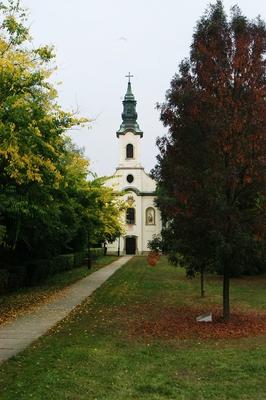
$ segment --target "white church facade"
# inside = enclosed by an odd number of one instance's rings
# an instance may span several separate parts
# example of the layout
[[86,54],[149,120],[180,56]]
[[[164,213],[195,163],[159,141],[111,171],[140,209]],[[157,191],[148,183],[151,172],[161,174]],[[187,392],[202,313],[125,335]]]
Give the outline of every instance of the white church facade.
[[137,122],[136,101],[132,92],[130,78],[130,74],[127,89],[123,103],[122,124],[116,134],[119,142],[119,151],[120,157],[118,166],[114,174],[107,183],[116,189],[125,193],[123,197],[126,204],[126,210],[123,216],[124,224],[124,235],[120,237],[114,242],[107,245],[107,250],[108,254],[118,253],[123,254],[144,254],[149,251],[148,244],[155,234],[160,234],[161,230],[161,220],[160,213],[154,203],[156,186],[155,182],[145,171],[141,163],[141,140],[143,133],[140,129]]

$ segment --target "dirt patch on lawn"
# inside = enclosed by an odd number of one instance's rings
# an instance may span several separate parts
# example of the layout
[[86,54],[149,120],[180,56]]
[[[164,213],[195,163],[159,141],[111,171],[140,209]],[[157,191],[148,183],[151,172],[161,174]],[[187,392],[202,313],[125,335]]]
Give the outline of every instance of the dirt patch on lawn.
[[[251,311],[245,312],[241,310],[233,309],[230,321],[225,324],[222,319],[222,312],[220,308],[213,306],[211,310],[207,310],[200,307],[160,307],[150,304],[137,305],[120,307],[112,307],[110,318],[112,318],[112,323],[119,325],[123,332],[128,334],[132,338],[159,338],[163,339],[186,338],[216,339],[233,338],[239,338],[266,335],[266,312]],[[212,311],[213,317],[213,322],[197,322],[196,317],[208,311]]]

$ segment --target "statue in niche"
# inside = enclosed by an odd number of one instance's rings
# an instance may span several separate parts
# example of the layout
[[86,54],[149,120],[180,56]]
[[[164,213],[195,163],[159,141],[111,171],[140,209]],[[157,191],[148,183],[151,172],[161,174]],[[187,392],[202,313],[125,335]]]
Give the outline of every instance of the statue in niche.
[[127,200],[127,204],[128,203],[131,208],[132,206],[133,205],[135,201],[133,196],[131,195],[132,196],[128,196]]
[[155,212],[154,208],[150,207],[146,210],[146,225],[155,225]]

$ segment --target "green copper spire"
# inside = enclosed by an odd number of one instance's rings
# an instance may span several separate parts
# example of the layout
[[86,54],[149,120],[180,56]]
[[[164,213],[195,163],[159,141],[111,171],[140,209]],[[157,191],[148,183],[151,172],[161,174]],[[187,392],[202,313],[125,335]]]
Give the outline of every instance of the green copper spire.
[[132,92],[131,83],[130,79],[133,75],[128,74],[130,75],[125,76],[129,78],[128,82],[127,91],[124,98],[123,104],[122,123],[119,130],[117,132],[117,136],[126,134],[128,131],[132,131],[134,134],[138,135],[143,136],[143,132],[141,131],[137,122],[137,118],[138,116],[136,110],[136,105],[137,103],[134,96]]

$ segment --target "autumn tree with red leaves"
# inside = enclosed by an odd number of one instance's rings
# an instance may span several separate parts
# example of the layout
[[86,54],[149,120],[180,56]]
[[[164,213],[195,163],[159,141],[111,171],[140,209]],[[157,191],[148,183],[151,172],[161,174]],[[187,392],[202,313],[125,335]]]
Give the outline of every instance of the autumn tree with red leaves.
[[265,269],[266,175],[266,76],[265,72],[266,30],[264,22],[259,18],[252,22],[242,15],[238,7],[233,7],[230,19],[225,14],[222,2],[218,1],[210,6],[198,23],[194,35],[189,58],[181,63],[178,74],[174,76],[164,104],[160,105],[161,120],[168,129],[168,134],[157,141],[160,152],[157,165],[153,172],[158,184],[158,202],[166,228],[163,232],[166,248],[180,254],[190,270],[198,270],[210,267],[223,272],[223,315],[226,322],[230,317],[229,292],[230,277],[245,271],[252,273]]

